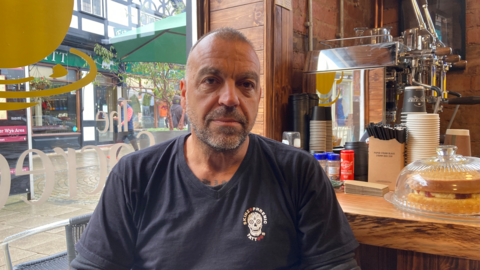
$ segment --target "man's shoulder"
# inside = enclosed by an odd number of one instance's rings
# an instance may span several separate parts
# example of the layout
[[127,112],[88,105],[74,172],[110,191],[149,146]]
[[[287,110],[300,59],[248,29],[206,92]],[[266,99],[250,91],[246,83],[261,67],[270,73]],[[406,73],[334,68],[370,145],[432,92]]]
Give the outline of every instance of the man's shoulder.
[[313,156],[306,151],[302,149],[298,149],[292,146],[288,145],[282,143],[269,138],[264,137],[259,135],[251,134],[252,138],[256,139],[258,147],[260,147],[263,153],[272,158],[278,163],[282,165],[287,165],[291,166],[295,164],[307,162],[311,162],[314,160]]
[[157,164],[163,160],[166,161],[171,161],[175,155],[177,151],[177,147],[179,140],[184,140],[186,135],[183,135],[154,145],[140,150],[126,155],[121,158],[116,167],[121,170],[126,171],[135,171],[152,172],[157,166]]

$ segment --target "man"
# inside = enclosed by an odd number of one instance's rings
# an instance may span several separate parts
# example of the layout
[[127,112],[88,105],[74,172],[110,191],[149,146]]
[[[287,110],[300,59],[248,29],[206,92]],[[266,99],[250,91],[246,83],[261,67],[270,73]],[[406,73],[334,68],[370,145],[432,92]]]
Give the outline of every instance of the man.
[[184,110],[182,105],[181,107],[181,99],[180,95],[175,95],[173,98],[172,103],[171,110],[170,108],[171,113],[173,126],[174,128],[178,128],[179,123],[180,123],[183,115],[184,118],[183,123],[181,127],[181,130],[187,123],[188,125],[188,118],[186,114],[184,116],[183,112]]
[[71,267],[78,269],[320,269],[358,269],[353,258],[353,251],[358,245],[336,198],[330,183],[316,160],[306,152],[257,135],[249,134],[254,124],[261,96],[259,60],[250,42],[238,31],[224,27],[201,38],[192,49],[187,62],[186,77],[181,83],[182,99],[186,99],[186,110],[191,122],[193,132],[129,155],[121,159],[110,175],[100,201],[88,226],[76,248],[79,254]]
[[337,125],[340,126],[345,126],[347,118],[348,112],[346,115],[345,113],[345,109],[349,109],[347,108],[349,107],[345,108],[344,105],[343,106],[345,100],[344,97],[344,91],[343,86],[338,86],[337,88],[337,92],[338,90],[340,96],[336,103],[335,102],[336,108],[336,115]]
[[[118,99],[117,104],[122,108],[120,113],[121,117],[121,128],[119,132],[118,127],[118,116],[113,117],[114,121],[114,139],[113,137],[114,142],[124,142],[127,138],[133,147],[134,151],[138,151],[137,140],[134,133],[133,116],[134,111],[132,107],[127,103],[127,119],[125,120],[124,107],[124,102],[128,102],[122,97]],[[128,131],[124,131],[124,122],[127,121]],[[116,154],[117,158],[121,148],[119,148]]]
[[152,98],[148,93],[145,93],[143,96],[142,102],[143,116],[150,116],[150,106]]
[[165,120],[167,116],[167,106],[165,102],[164,101],[160,101],[158,104],[158,126],[159,128],[163,128],[167,125],[165,125]]

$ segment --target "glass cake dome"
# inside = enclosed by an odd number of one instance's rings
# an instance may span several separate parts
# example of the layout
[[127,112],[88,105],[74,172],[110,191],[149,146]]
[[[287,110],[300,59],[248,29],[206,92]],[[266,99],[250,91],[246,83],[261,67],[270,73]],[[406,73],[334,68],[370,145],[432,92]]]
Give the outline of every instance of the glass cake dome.
[[466,157],[456,154],[457,146],[447,145],[436,147],[437,157],[434,157],[415,161],[404,168],[399,175],[397,179],[395,193],[389,193],[384,197],[396,206],[404,210],[413,210],[413,212],[442,214],[452,216],[480,215],[480,158],[470,157]]

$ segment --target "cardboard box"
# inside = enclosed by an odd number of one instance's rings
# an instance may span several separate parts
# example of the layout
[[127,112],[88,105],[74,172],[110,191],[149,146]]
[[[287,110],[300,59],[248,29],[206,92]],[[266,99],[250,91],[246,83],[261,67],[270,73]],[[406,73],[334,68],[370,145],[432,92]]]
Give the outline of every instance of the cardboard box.
[[405,166],[405,144],[399,143],[396,139],[386,140],[380,140],[370,136],[369,143],[369,159],[368,182],[369,182],[387,185],[391,191],[395,190],[396,181],[400,172]]

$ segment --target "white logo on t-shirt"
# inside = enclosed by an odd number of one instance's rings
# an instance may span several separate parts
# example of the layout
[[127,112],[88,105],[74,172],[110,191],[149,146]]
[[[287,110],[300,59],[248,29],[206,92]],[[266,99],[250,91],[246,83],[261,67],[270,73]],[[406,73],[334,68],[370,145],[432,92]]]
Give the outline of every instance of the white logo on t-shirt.
[[263,225],[267,225],[267,217],[264,211],[261,209],[257,207],[253,207],[246,210],[243,217],[243,223],[244,225],[248,225],[250,232],[247,236],[250,240],[254,241],[258,241],[262,240],[265,236],[265,232],[262,232]]

